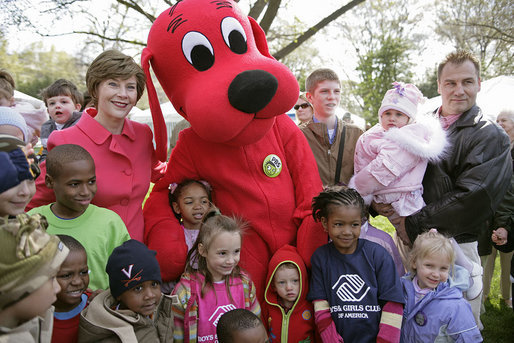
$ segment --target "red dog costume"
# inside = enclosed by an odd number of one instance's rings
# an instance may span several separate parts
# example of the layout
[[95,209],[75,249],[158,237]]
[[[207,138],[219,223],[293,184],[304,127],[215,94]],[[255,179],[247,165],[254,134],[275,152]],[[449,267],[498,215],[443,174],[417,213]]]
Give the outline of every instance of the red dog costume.
[[[164,281],[177,279],[184,270],[187,249],[183,232],[168,203],[168,184],[186,179],[204,179],[212,185],[214,202],[224,214],[239,216],[248,221],[250,226],[243,240],[241,264],[250,274],[257,287],[261,300],[268,263],[273,253],[285,244],[296,244],[307,265],[315,248],[327,242],[327,236],[319,225],[315,224],[311,216],[311,199],[321,191],[322,186],[312,152],[302,133],[284,113],[297,101],[299,91],[297,81],[289,69],[271,57],[263,31],[254,20],[242,14],[233,1],[184,0],[162,13],[153,24],[142,57],[142,64],[148,78],[147,84],[153,116],[163,118],[149,71],[150,63],[159,81],[177,111],[190,122],[191,128],[182,131],[170,158],[167,174],[156,184],[144,208],[145,224],[145,241],[151,249],[156,250]],[[156,140],[158,152],[165,153],[165,135],[162,122],[156,124]]]

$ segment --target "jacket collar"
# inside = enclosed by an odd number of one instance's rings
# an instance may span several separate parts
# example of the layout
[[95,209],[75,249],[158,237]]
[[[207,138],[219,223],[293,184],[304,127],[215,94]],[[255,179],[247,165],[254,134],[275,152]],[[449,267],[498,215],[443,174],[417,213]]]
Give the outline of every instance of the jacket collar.
[[[483,114],[480,108],[475,103],[470,109],[463,113],[460,117],[452,126],[457,127],[464,127],[473,126],[477,124],[483,118]],[[434,112],[435,115],[439,115],[438,114],[441,108],[439,106]]]
[[[87,108],[84,112],[84,116],[85,118],[79,122],[80,124],[79,126],[84,129],[87,133],[91,140],[95,143],[99,145],[103,144],[109,137],[113,136],[111,132],[110,132],[94,119],[97,114],[97,110],[93,108]],[[132,141],[135,141],[136,136],[134,127],[133,122],[126,118],[125,117],[123,129],[120,135],[125,136]]]
[[477,124],[480,120],[482,120],[483,115],[481,110],[477,105],[473,105],[468,111],[464,112],[462,116],[457,120],[456,125],[458,127],[473,126]]

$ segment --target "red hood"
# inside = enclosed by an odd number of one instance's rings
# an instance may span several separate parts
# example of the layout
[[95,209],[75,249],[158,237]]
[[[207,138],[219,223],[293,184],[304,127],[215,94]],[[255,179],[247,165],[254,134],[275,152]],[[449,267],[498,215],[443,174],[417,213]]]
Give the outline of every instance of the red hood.
[[268,272],[266,280],[266,286],[264,298],[267,303],[271,305],[279,304],[277,298],[278,296],[272,285],[273,276],[280,265],[287,262],[291,262],[297,266],[299,270],[301,282],[299,295],[297,300],[291,311],[292,311],[299,301],[305,299],[308,292],[308,277],[307,270],[303,261],[303,260],[298,253],[296,248],[289,245],[285,245],[276,252],[271,259],[268,268]]

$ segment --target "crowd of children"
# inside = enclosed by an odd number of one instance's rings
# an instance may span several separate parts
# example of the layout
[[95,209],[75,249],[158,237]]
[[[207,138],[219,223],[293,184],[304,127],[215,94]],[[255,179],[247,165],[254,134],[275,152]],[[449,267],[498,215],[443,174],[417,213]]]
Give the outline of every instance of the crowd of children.
[[[417,104],[423,96],[415,86],[398,83],[385,95],[379,114],[379,124],[360,137],[355,154],[355,174],[349,186],[327,186],[312,201],[312,215],[328,235],[330,241],[313,252],[310,271],[294,246],[286,245],[275,252],[269,263],[263,302],[259,303],[256,288],[249,274],[238,265],[245,234],[245,219],[226,216],[212,202],[211,186],[203,180],[187,180],[169,186],[169,204],[183,228],[183,236],[177,238],[177,261],[183,264],[184,272],[178,280],[163,280],[155,252],[129,234],[127,220],[112,210],[92,204],[98,189],[97,175],[105,175],[105,165],[95,165],[96,157],[80,144],[59,144],[46,151],[49,134],[74,126],[81,118],[82,95],[70,81],[59,80],[41,92],[50,118],[41,128],[44,166],[43,183],[56,200],[24,212],[36,191],[37,163],[32,156],[31,135],[24,118],[11,105],[10,89],[15,85],[1,72],[0,85],[13,85],[0,93],[0,250],[0,342],[261,342],[481,342],[482,338],[471,309],[461,292],[471,289],[470,266],[455,243],[434,229],[418,236],[411,249],[404,249],[403,262],[392,238],[369,223],[368,204],[372,202],[392,204],[391,221],[423,207],[421,180],[429,159],[439,159],[445,148],[444,134],[438,125],[417,115]],[[91,90],[114,94],[120,88],[136,101],[142,91],[133,71],[122,81],[104,83],[102,76],[90,76],[98,82]],[[123,122],[125,111],[116,122],[108,116],[107,95],[103,94],[93,102],[100,112],[99,122],[107,128],[109,124]],[[149,159],[146,164],[146,181],[151,180]],[[82,121],[93,120],[88,109]]]

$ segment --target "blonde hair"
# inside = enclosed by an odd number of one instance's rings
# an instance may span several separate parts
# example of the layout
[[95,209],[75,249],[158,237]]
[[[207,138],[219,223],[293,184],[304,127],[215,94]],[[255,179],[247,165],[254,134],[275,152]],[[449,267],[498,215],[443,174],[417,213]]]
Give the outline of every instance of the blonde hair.
[[308,100],[305,94],[306,93],[303,93],[299,95],[299,99],[301,99],[308,103],[311,108],[312,108],[312,106]]
[[[207,259],[199,253],[199,244],[202,244],[202,248],[207,251],[214,240],[219,234],[224,232],[231,233],[236,233],[240,235],[242,241],[244,230],[247,224],[237,218],[229,217],[221,214],[217,208],[213,207],[204,215],[197,239],[187,256],[185,271],[191,273],[198,272],[205,276],[205,280],[202,286],[201,296],[203,297],[208,289],[213,287],[213,277],[207,267]],[[230,279],[241,277],[241,271],[238,264],[233,269],[231,274],[225,277],[226,288],[229,296],[232,300],[231,294],[229,292]],[[196,264],[197,270],[192,266]]]
[[452,269],[455,261],[455,254],[450,239],[435,230],[430,230],[419,235],[414,242],[413,247],[409,255],[408,260],[407,267],[413,276],[417,272],[413,267],[417,260],[424,259],[430,256],[448,257],[450,265],[450,269]]

